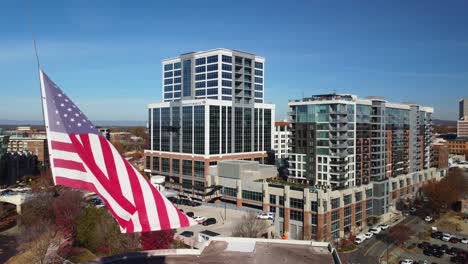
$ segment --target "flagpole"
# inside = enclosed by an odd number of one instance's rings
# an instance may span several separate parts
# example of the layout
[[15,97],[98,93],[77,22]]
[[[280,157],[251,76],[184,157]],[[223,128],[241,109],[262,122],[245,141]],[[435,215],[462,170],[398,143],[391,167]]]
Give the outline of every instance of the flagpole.
[[[37,66],[38,76],[39,87],[40,93],[42,114],[43,118],[44,126],[47,132],[47,126],[44,113],[45,113],[44,108],[43,99],[44,101],[42,90],[41,72],[41,68],[38,49],[37,44],[35,32],[33,26],[33,21],[31,11],[30,2],[29,0],[25,0],[26,17],[27,17],[29,29],[30,30],[33,47]],[[45,164],[42,164],[42,169],[45,169]],[[50,151],[49,153],[49,159],[50,157]]]

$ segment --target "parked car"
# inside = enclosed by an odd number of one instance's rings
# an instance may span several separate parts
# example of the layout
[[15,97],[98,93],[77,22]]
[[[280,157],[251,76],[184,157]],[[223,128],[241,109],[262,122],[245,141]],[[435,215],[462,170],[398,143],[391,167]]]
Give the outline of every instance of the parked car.
[[389,228],[389,225],[387,224],[381,224],[377,227],[379,227],[383,230],[385,230]]
[[191,231],[185,231],[183,232],[179,235],[186,237],[191,237],[195,234]]
[[433,218],[430,216],[426,216],[424,220],[427,222],[433,222]]
[[429,248],[426,248],[428,249],[423,250],[423,254],[427,256],[433,256],[434,252]]
[[462,241],[458,238],[453,236],[449,239],[449,242],[454,243],[459,243]]
[[202,204],[200,202],[192,201],[191,202],[190,206],[195,207],[201,206]]
[[426,249],[432,245],[428,242],[424,241],[424,242],[418,244],[417,247],[421,249]]
[[194,217],[194,213],[192,212],[187,212],[186,215],[193,218]]
[[442,240],[448,242],[452,237],[452,235],[447,233],[443,233],[442,238]]
[[358,236],[357,234],[354,242],[357,244],[360,244],[366,240],[366,238],[365,234],[358,234]]
[[12,190],[8,189],[3,191],[0,193],[0,196],[11,196],[15,194],[16,193]]
[[374,234],[379,234],[381,232],[381,228],[379,227],[375,227],[377,228],[370,228],[369,231],[370,232]]
[[270,212],[266,212],[268,213],[263,213],[257,214],[256,218],[258,219],[265,220],[273,220],[274,218],[274,213]]
[[364,234],[367,240],[368,239],[369,239],[373,237],[373,233],[369,232],[368,232]]
[[205,226],[212,225],[212,224],[216,224],[217,222],[215,218],[209,218],[205,220],[205,222],[204,220],[202,224]]
[[194,216],[193,218],[196,222],[200,223],[206,220],[206,217],[202,216]]
[[463,238],[459,241],[464,244],[468,244],[468,239],[467,238]]
[[443,253],[447,253],[447,252],[449,248],[446,244],[444,244],[440,246],[440,248]]
[[443,233],[439,231],[435,232],[434,231],[431,235],[432,238],[441,239],[442,239]]
[[414,264],[415,262],[413,260],[409,259],[406,259],[402,260],[398,263],[403,264]]

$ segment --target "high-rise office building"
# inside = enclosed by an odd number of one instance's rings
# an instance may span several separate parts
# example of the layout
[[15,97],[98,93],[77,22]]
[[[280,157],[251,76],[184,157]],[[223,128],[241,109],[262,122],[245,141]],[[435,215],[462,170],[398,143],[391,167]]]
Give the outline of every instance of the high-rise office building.
[[294,168],[297,155],[306,155],[306,165],[303,171],[304,181],[317,186],[327,186],[335,189],[339,189],[367,184],[371,181],[381,181],[387,178],[429,169],[431,160],[431,151],[430,146],[432,130],[432,115],[433,109],[415,104],[403,104],[391,103],[382,98],[372,97],[361,99],[353,95],[341,94],[326,94],[289,102],[292,134],[291,139],[291,163]]
[[462,138],[468,138],[468,98],[464,98],[459,101],[459,118],[457,122],[457,137]]
[[146,161],[146,172],[152,175],[161,175],[166,177],[166,187],[171,187],[189,196],[203,200],[216,194],[216,185],[209,176],[209,168],[220,160],[237,159],[256,160],[262,162],[267,156],[267,150],[272,149],[274,118],[274,105],[264,103],[264,58],[245,52],[223,49],[217,49],[208,51],[187,53],[175,58],[163,60],[163,102],[149,104],[148,122],[150,134],[150,147],[145,151]]

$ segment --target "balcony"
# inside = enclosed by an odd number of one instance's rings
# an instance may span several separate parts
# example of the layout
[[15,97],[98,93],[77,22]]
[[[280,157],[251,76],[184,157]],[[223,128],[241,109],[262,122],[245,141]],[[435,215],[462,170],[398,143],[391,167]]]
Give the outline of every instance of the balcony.
[[330,161],[330,165],[333,166],[344,165],[348,163],[346,160],[342,159],[331,159]]
[[335,149],[344,149],[348,148],[348,144],[347,143],[344,143],[340,144],[329,144],[329,147]]
[[330,121],[330,123],[348,123],[348,119],[346,118],[331,118]]
[[348,156],[348,152],[346,151],[339,151],[335,152],[330,152],[330,156],[333,157],[346,157]]
[[341,110],[330,110],[329,114],[330,113],[332,115],[346,115],[348,114],[347,111]]
[[335,132],[335,131],[338,132],[344,132],[348,131],[348,126],[337,126],[331,125],[330,127],[330,131]]

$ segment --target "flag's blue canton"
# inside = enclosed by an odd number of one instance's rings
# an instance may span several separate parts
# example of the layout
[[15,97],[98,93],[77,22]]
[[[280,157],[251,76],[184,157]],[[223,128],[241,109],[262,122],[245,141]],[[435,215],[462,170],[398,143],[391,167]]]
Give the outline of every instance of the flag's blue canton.
[[43,72],[43,77],[47,108],[50,130],[56,132],[71,134],[71,133],[78,134],[85,134],[87,133],[100,134],[94,126],[80,110],[58,86],[50,80],[48,76]]

